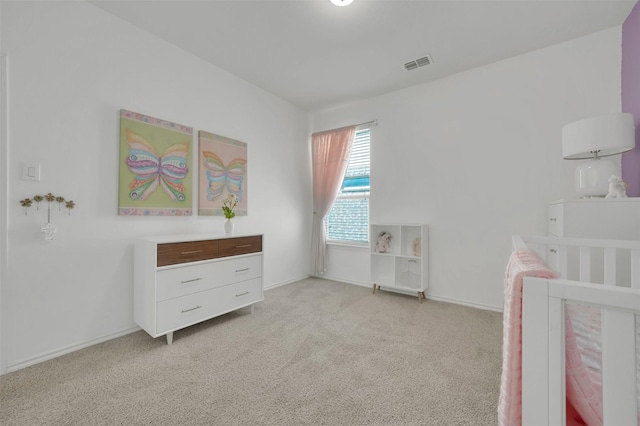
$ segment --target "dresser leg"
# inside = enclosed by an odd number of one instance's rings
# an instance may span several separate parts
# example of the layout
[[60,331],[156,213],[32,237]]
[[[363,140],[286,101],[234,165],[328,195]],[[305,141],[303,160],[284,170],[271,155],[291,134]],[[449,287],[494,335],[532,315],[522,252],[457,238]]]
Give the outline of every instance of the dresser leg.
[[422,300],[426,298],[425,297],[424,292],[418,292],[418,295],[419,303],[422,303]]
[[376,290],[376,285],[374,282],[373,287],[373,294],[375,294]]
[[254,312],[254,304],[250,305],[250,314],[253,314]]
[[169,345],[172,345],[173,337],[173,332],[169,332],[171,333],[167,333],[166,337],[168,346]]

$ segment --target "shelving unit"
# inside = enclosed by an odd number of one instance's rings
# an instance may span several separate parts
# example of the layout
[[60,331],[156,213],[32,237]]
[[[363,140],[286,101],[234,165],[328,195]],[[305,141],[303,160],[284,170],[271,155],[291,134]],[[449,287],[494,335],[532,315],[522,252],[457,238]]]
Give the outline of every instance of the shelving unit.
[[[371,277],[373,288],[373,293],[382,288],[403,293],[417,293],[419,303],[426,297],[424,293],[428,286],[428,225],[422,224],[370,224]],[[376,248],[379,236],[383,231],[392,235],[388,252],[379,252]],[[421,248],[420,252],[415,252],[415,242],[419,239]]]

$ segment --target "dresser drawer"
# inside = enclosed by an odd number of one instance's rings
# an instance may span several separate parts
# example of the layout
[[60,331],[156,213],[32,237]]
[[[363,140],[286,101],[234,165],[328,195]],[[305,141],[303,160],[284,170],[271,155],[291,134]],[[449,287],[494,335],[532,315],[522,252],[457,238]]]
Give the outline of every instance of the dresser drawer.
[[253,253],[262,252],[262,236],[253,236],[249,237],[245,237],[225,239],[219,240],[219,247],[220,257],[232,256]]
[[161,334],[197,323],[202,321],[231,311],[255,302],[262,300],[262,283],[261,278],[255,279],[214,289],[164,301],[157,303],[157,314],[156,333]]
[[183,263],[213,259],[219,257],[219,240],[204,240],[202,241],[196,241],[172,243],[158,244],[157,249],[157,267]]
[[563,228],[564,206],[561,204],[552,204],[548,206],[548,233],[550,236],[563,237]]
[[238,258],[222,259],[207,263],[188,266],[181,266],[157,272],[157,301],[161,301],[211,289],[238,282],[262,277],[262,254]]

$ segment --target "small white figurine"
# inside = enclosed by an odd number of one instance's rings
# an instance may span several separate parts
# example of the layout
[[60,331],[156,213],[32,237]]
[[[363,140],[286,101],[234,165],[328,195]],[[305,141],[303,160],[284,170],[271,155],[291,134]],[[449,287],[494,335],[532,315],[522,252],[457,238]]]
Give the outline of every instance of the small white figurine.
[[618,176],[613,175],[608,179],[609,185],[608,193],[605,198],[627,198],[626,191],[626,183]]
[[380,253],[388,253],[390,250],[390,243],[392,239],[392,238],[391,234],[385,231],[383,231],[379,234],[378,239],[375,248],[375,252]]
[[422,252],[421,244],[421,240],[420,238],[416,238],[413,242],[413,248],[414,256],[419,257],[421,256]]

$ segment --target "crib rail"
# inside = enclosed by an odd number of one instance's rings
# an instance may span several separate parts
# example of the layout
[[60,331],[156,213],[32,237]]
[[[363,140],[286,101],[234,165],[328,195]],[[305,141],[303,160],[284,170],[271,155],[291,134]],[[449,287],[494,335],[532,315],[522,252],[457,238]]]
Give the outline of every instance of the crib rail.
[[[618,285],[622,282],[626,282],[630,288],[640,289],[640,241],[632,240],[615,240],[529,236],[513,236],[512,241],[514,249],[519,250],[527,249],[536,251],[553,271],[557,273],[560,278],[568,278],[569,268],[568,254],[571,249],[576,250],[579,254],[578,268],[579,274],[575,279],[582,282],[593,282],[591,265],[595,263],[594,257],[597,251],[602,251],[602,258],[597,261],[602,265],[603,273],[603,280],[602,284],[610,286]],[[617,260],[622,257],[630,259],[630,270],[626,271],[621,276]]]
[[[591,239],[513,236],[513,246],[515,250],[534,249],[561,278],[552,280],[529,277],[524,277],[522,315],[522,405],[523,425],[564,425],[566,421],[565,354],[565,304],[576,303],[601,308],[603,416],[605,425],[625,425],[638,424],[637,344],[636,316],[640,316],[640,241],[601,240]],[[603,274],[603,283],[592,284],[592,271],[594,262],[599,263]],[[625,256],[629,259],[626,270],[616,261]],[[579,282],[565,279],[570,273],[578,273]],[[625,278],[626,283],[619,280],[621,276]]]
[[636,315],[640,315],[640,292],[634,289],[597,285],[561,280],[553,280],[525,277],[523,291],[522,403],[523,425],[564,425],[566,421],[565,402],[566,389],[565,382],[565,304],[569,302],[586,304],[602,308],[602,371],[603,417],[604,425],[627,425],[638,424],[638,399],[636,377]]

